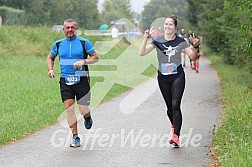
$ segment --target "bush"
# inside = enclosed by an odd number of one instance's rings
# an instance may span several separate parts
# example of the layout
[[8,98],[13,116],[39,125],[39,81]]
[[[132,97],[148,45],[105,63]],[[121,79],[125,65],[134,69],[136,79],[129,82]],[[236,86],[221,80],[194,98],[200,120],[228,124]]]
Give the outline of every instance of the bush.
[[0,15],[2,18],[2,24],[7,25],[19,25],[24,24],[25,20],[25,11],[23,10],[16,9],[9,7],[4,6],[0,6]]

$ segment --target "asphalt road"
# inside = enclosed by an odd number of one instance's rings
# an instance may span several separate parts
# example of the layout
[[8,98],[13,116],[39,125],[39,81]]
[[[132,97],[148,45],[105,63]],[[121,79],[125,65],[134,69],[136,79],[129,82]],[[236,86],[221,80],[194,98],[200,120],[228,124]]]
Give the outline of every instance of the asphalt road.
[[[140,167],[145,166],[154,167],[158,166],[179,167],[201,167],[212,163],[208,157],[209,151],[209,146],[211,142],[213,129],[218,122],[220,113],[219,104],[219,94],[220,90],[219,81],[216,72],[212,69],[208,60],[203,57],[200,60],[200,72],[197,74],[189,68],[189,62],[187,62],[186,73],[186,87],[182,103],[183,122],[181,134],[181,148],[173,148],[167,143],[170,136],[170,126],[166,113],[166,108],[157,85],[156,78],[152,79],[140,85],[131,91],[129,91],[112,100],[101,105],[92,110],[92,115],[94,120],[94,124],[91,130],[86,130],[83,125],[83,119],[78,120],[79,133],[82,141],[81,147],[75,148],[69,148],[71,134],[64,121],[44,129],[35,133],[12,144],[6,145],[0,148],[0,166],[3,167],[41,167],[52,167],[56,166],[65,167],[73,166],[106,167],[122,166],[129,167]],[[146,101],[142,101],[145,97]],[[129,110],[126,110],[128,105]]]

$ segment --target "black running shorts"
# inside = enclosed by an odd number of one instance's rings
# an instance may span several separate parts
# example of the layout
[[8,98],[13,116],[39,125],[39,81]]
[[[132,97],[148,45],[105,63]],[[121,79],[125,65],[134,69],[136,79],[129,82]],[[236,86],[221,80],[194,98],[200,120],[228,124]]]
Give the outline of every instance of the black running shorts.
[[61,77],[59,82],[60,84],[60,89],[62,101],[63,102],[66,100],[70,99],[74,99],[74,101],[76,97],[77,101],[77,104],[84,105],[89,105],[90,103],[90,98],[91,94],[90,91],[89,78],[87,77],[82,77],[80,78],[80,82],[76,84],[72,85],[68,85],[65,83],[65,79]]

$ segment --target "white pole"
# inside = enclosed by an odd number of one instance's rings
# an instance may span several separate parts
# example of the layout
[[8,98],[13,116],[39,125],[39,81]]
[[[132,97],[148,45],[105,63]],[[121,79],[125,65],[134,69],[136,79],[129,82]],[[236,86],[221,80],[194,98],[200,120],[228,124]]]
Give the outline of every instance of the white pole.
[[0,15],[0,26],[2,26],[2,17]]

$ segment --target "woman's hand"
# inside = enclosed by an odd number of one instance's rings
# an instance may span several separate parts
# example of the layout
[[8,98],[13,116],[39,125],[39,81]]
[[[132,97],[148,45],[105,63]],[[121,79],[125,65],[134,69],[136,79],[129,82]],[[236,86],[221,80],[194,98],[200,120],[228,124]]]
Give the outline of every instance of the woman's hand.
[[194,48],[198,48],[200,44],[200,39],[195,37],[194,32],[192,38],[192,43]]
[[146,30],[144,36],[145,38],[149,38],[151,35],[152,34],[157,30],[155,28],[154,30],[152,26],[150,30]]

